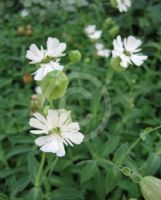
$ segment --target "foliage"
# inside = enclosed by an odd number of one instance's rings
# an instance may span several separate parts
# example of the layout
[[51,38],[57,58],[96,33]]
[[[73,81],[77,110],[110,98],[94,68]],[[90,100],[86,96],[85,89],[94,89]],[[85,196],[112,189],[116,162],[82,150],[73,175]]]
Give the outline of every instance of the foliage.
[[[142,176],[150,176],[154,175],[159,178],[161,174],[160,168],[161,164],[160,154],[161,150],[161,137],[158,130],[152,132],[146,127],[155,127],[161,124],[161,102],[161,71],[160,67],[161,61],[161,2],[157,0],[141,0],[133,1],[132,7],[128,13],[121,14],[110,5],[110,1],[71,0],[51,1],[34,0],[26,1],[7,0],[0,2],[0,11],[1,15],[0,22],[0,89],[1,93],[0,102],[0,200],[16,200],[43,199],[66,200],[70,199],[77,200],[89,199],[96,200],[103,200],[107,199],[114,200],[142,199],[140,190],[135,177],[130,175],[138,173]],[[24,75],[32,73],[35,69],[25,60],[25,53],[31,43],[44,44],[48,36],[56,37],[68,44],[68,50],[78,49],[82,55],[81,62],[69,65],[66,69],[69,79],[69,88],[66,95],[57,101],[57,107],[73,110],[75,120],[80,122],[82,131],[86,136],[86,140],[83,144],[68,149],[66,157],[59,159],[56,164],[54,154],[48,154],[41,188],[34,188],[33,184],[40,164],[40,152],[34,143],[34,136],[30,135],[28,122],[31,111],[31,96],[34,92],[35,83],[29,79],[24,81]],[[94,46],[84,34],[84,28],[89,24],[96,24],[98,28],[103,30],[103,40],[106,46],[112,49],[112,41],[118,33],[124,36],[133,35],[143,40],[143,50],[148,59],[141,67],[132,66],[123,71],[112,69],[110,58],[105,59],[97,57]],[[19,15],[22,8],[28,9],[29,15],[23,18]],[[129,151],[131,146],[140,136],[141,138],[136,147]]]

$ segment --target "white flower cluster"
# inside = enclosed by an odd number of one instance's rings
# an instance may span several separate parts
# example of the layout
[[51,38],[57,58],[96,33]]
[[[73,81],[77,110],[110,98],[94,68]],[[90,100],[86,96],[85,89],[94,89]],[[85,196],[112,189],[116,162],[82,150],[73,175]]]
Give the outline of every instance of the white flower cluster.
[[[41,105],[43,112],[39,113],[34,111],[33,117],[31,117],[29,125],[36,130],[30,130],[31,133],[36,135],[45,134],[45,135],[40,137],[35,140],[35,144],[39,146],[41,151],[46,152],[55,153],[59,157],[65,156],[65,150],[64,145],[69,146],[67,145],[73,146],[73,144],[79,144],[83,141],[84,137],[80,130],[79,124],[76,122],[72,122],[71,117],[70,111],[62,110],[53,110],[51,106],[47,106],[47,110]],[[34,44],[32,44],[27,52],[26,56],[30,61],[31,64],[35,64],[39,67],[35,73],[34,79],[37,81],[41,81],[49,72],[63,70],[64,67],[59,63],[61,57],[65,55],[63,52],[66,48],[66,43],[60,43],[58,39],[49,37],[47,41],[47,49],[44,50],[42,46],[40,49]],[[39,85],[35,89],[36,94],[36,98],[46,99],[45,92]],[[56,86],[58,86],[58,82],[59,76],[57,80],[53,79],[50,83],[48,88],[46,89],[47,91],[51,89],[56,80]],[[59,87],[53,87],[58,93],[60,98],[60,93],[62,84],[60,83]],[[48,99],[49,101],[54,99]],[[41,85],[40,82],[37,83]],[[61,76],[60,79],[61,81]]]
[[105,48],[103,44],[99,42],[97,42],[97,40],[101,38],[102,32],[101,30],[97,30],[96,27],[96,25],[89,25],[84,29],[86,30],[84,30],[86,34],[89,38],[90,39],[94,41],[95,42],[96,42],[95,44],[96,52],[97,56],[101,57],[105,57],[105,58],[109,57],[110,53],[110,50],[106,48]]
[[62,53],[64,52],[66,48],[66,44],[64,43],[60,43],[58,39],[50,37],[47,40],[47,48],[45,51],[42,46],[41,46],[40,50],[36,45],[37,44],[32,44],[27,52],[26,57],[27,58],[31,61],[30,64],[38,64],[39,68],[38,69],[34,74],[35,75],[34,78],[36,81],[40,81],[50,72],[54,70],[63,70],[64,66],[60,65],[59,60],[60,62],[60,57],[64,56],[66,54]]
[[142,45],[142,41],[138,39],[137,39],[133,36],[129,36],[129,37],[124,39],[123,41],[121,38],[121,36],[117,36],[117,38],[113,41],[113,45],[114,49],[113,48],[112,54],[113,58],[119,57],[121,60],[120,65],[125,68],[127,68],[129,64],[135,64],[137,66],[141,66],[147,58],[147,56],[140,54],[141,49],[140,48],[141,43]]
[[102,31],[101,30],[97,30],[96,27],[96,25],[89,25],[85,28],[85,32],[88,37],[92,40],[97,40],[101,37],[102,33]]
[[131,8],[131,3],[132,5],[131,0],[116,0],[118,10],[121,12],[127,12],[129,8],[130,6]]
[[[122,40],[120,35],[114,39],[113,44],[112,57],[114,58],[119,57],[121,61],[120,64],[122,67],[126,68],[130,65],[128,64],[133,64],[137,66],[141,66],[147,58],[147,56],[140,54],[141,49],[140,46],[142,43],[142,41],[141,40],[136,38],[133,36],[129,36],[126,38],[125,38]],[[98,34],[97,34],[96,25],[90,25],[85,28],[85,32],[91,40],[92,39],[94,38],[93,36],[91,37],[92,34],[96,36],[97,35],[97,37],[95,37],[95,41],[96,41],[95,45],[96,51],[97,56],[107,58],[110,56],[111,52],[112,51],[106,48],[105,48],[103,44],[99,42],[97,42],[96,38],[99,39],[100,39],[101,35]],[[101,33],[102,35],[102,30]],[[99,38],[98,36],[99,35]]]

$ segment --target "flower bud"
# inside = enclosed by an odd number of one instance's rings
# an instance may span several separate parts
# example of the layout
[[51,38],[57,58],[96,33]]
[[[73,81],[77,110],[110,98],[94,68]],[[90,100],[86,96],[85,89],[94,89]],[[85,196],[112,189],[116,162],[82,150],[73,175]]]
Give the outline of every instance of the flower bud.
[[72,50],[69,54],[69,58],[72,63],[76,63],[80,61],[81,57],[81,53],[77,50]]
[[124,70],[124,69],[120,64],[120,58],[118,57],[114,58],[112,58],[111,61],[111,65],[114,70],[115,71],[120,72]]
[[67,77],[63,71],[59,71],[55,70],[56,71],[49,72],[43,79],[41,83],[42,94],[49,100],[57,99],[62,96],[63,96],[66,91],[67,87],[69,82]]
[[147,176],[143,178],[142,179],[140,183],[141,191],[143,196],[145,200],[161,200],[161,180],[152,176]]
[[32,81],[33,80],[31,74],[27,73],[23,75],[23,82],[26,84],[30,84]]
[[106,18],[105,23],[108,27],[113,25],[114,22],[112,18],[111,17],[107,17],[109,18]]
[[117,26],[115,26],[112,28],[111,29],[109,32],[110,36],[114,37],[113,38],[117,35],[119,31],[119,27]]

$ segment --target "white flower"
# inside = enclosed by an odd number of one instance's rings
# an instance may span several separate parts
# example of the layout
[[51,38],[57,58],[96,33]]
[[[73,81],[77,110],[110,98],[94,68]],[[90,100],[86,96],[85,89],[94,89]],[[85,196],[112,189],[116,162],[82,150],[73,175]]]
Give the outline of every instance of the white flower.
[[97,54],[98,56],[108,58],[111,52],[108,48],[107,50],[102,43],[96,43],[95,45],[97,52]]
[[40,86],[37,86],[35,89],[36,94],[42,94],[42,91]]
[[50,37],[48,37],[47,44],[46,56],[53,57],[51,58],[56,58],[64,56],[66,54],[63,54],[63,53],[66,48],[66,44],[64,43],[60,43],[58,39]]
[[83,134],[79,132],[80,130],[79,124],[76,122],[72,122],[71,119],[70,113],[69,111],[61,110],[48,110],[48,115],[45,117],[39,113],[36,113],[32,115],[35,116],[31,118],[29,123],[31,127],[38,129],[29,131],[34,134],[45,134],[45,136],[42,136],[36,139],[35,142],[40,148],[41,151],[46,152],[56,153],[57,156],[61,157],[65,155],[65,152],[64,145],[68,145],[73,146],[73,144],[81,144],[84,138]]
[[116,0],[117,4],[117,8],[118,8],[120,12],[127,12],[129,7],[131,7],[131,0]]
[[52,61],[46,64],[41,64],[39,69],[33,74],[35,74],[34,78],[36,81],[40,81],[50,72],[55,70],[59,70],[62,71],[64,67],[65,66],[60,65],[58,62],[54,62]]
[[44,51],[42,46],[40,50],[35,44],[31,44],[29,48],[29,50],[27,50],[26,58],[27,58],[32,61],[29,63],[34,64],[39,63],[43,60],[45,59],[45,51]]
[[113,41],[114,50],[112,52],[113,58],[119,57],[121,60],[121,61],[120,65],[125,68],[127,68],[129,64],[135,64],[137,66],[141,66],[147,58],[148,57],[139,53],[141,51],[140,46],[142,43],[142,41],[138,39],[137,39],[133,36],[129,36],[129,37],[122,40],[120,36],[116,36],[118,37]]
[[20,12],[21,17],[27,17],[25,16],[29,15],[29,10],[25,9],[22,9]]
[[58,39],[54,38],[48,37],[47,42],[47,48],[45,51],[42,46],[40,50],[35,44],[31,44],[31,45],[28,51],[27,50],[26,58],[27,58],[32,61],[30,63],[32,64],[41,63],[42,61],[47,63],[52,60],[57,61],[57,58],[64,56],[63,52],[66,48],[66,44],[64,43],[60,43]]
[[102,31],[100,30],[96,30],[96,25],[90,25],[85,28],[85,32],[88,37],[93,40],[96,40],[100,38],[102,34]]

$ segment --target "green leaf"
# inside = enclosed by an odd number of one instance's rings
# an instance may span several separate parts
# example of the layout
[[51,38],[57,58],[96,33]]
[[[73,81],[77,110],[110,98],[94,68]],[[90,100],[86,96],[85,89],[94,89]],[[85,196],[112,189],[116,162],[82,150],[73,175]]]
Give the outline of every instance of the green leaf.
[[107,156],[111,153],[116,149],[118,145],[120,140],[120,136],[110,136],[107,142],[103,147],[103,152],[102,153],[103,157],[106,156]]
[[81,170],[80,179],[81,177],[81,183],[83,183],[91,179],[95,174],[97,170],[97,165],[95,161],[89,164],[84,165],[86,166]]
[[128,149],[128,143],[125,143],[123,144],[119,147],[114,155],[114,158],[113,159],[115,163],[119,165],[124,163],[126,160],[128,156],[127,154],[126,156],[126,153]]
[[144,129],[142,133],[141,131],[140,138],[143,140],[141,141],[145,141],[147,136],[148,136],[151,131],[152,130],[154,129],[149,127],[145,129]]
[[29,175],[32,181],[34,182],[38,172],[39,167],[39,163],[38,162],[33,154],[29,153],[27,158],[28,164],[28,169]]
[[106,192],[106,178],[102,172],[101,170],[97,170],[96,175],[95,173],[94,184],[95,190],[99,200],[105,200]]
[[118,184],[118,182],[119,182],[121,178],[121,174],[119,170],[117,168],[113,167],[111,168],[107,171],[106,178],[106,192],[108,193],[112,191]]
[[82,196],[82,195],[81,191],[76,188],[73,188],[67,187],[65,188],[57,189],[53,191],[52,195],[53,199],[60,200],[73,200],[71,199],[75,200],[77,199],[79,200]]
[[144,167],[142,169],[142,174],[145,176],[150,175],[154,175],[159,168],[160,168],[161,164],[161,160],[160,156],[154,153],[151,153],[148,158],[144,165]]
[[43,200],[43,194],[41,188],[32,188],[29,192],[27,198],[27,200]]

